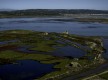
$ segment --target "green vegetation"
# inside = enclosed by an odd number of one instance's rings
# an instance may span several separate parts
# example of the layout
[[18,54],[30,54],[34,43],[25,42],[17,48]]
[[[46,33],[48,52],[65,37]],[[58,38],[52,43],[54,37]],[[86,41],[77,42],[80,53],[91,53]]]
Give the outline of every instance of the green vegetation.
[[95,80],[93,79],[98,80],[108,80],[108,71],[107,70],[105,71],[100,73],[86,78],[85,78],[81,80]]
[[[81,22],[95,22],[104,23],[108,23],[108,19],[100,18],[76,18],[76,21]],[[91,26],[91,28],[92,28],[92,27]]]
[[47,52],[52,51],[55,49],[49,45],[53,44],[51,43],[55,43],[52,41],[41,41],[41,42],[36,44],[36,47],[35,47],[30,50],[35,50]]
[[63,16],[65,14],[80,14],[78,15],[83,14],[108,14],[108,11],[103,10],[105,11],[99,10],[88,10],[84,9],[86,10],[82,9],[69,9],[71,10],[63,9],[29,9],[27,10],[22,10],[8,11],[1,11],[0,14],[0,18],[9,17],[35,17],[39,16],[37,17],[41,16],[39,17],[46,16]]
[[[95,65],[100,64],[101,64],[105,61],[104,60],[101,56],[104,50],[103,44],[101,38],[97,37],[89,37],[83,36],[73,35],[62,33],[55,33],[37,32],[33,31],[17,30],[11,30],[7,31],[1,31],[0,34],[0,42],[4,42],[7,41],[7,43],[1,44],[0,45],[0,64],[14,63],[15,61],[20,60],[33,60],[41,62],[39,63],[50,64],[55,64],[54,68],[57,68],[58,70],[45,75],[43,77],[39,78],[39,80],[50,79],[48,78],[55,79],[60,79],[67,76],[75,74],[78,74],[87,69],[92,69],[92,66],[94,69],[94,62],[95,64]],[[52,53],[53,51],[57,49],[57,47],[63,47],[65,46],[70,46],[75,47],[79,49],[83,50],[89,54],[91,55],[87,56],[89,55],[85,55],[85,58],[79,59],[74,59],[66,57],[53,56]],[[30,54],[27,52],[17,50],[17,48],[21,47],[25,46],[26,46],[28,51],[35,51],[30,53]],[[84,48],[82,46],[86,46],[90,48],[91,49],[87,50]],[[88,57],[92,57],[94,59],[89,60],[88,61]],[[11,41],[14,40],[16,41]],[[62,53],[57,53],[60,54]],[[78,43],[79,45],[77,45]],[[80,44],[81,46],[79,46]],[[64,43],[61,43],[62,42]]]
[[108,80],[108,72],[106,73],[105,73],[101,75],[98,76],[101,77],[103,79]]
[[42,59],[42,61],[45,60],[49,59],[50,57],[52,60],[53,56],[41,54],[29,54],[21,53],[9,50],[5,50],[7,51],[2,51],[0,54],[0,59],[6,59],[17,60],[21,60],[28,59],[41,61]]

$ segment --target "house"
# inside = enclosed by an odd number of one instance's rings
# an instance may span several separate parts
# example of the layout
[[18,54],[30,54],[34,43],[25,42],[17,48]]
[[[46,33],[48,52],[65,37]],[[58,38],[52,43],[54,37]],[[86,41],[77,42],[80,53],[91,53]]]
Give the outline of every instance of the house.
[[49,33],[45,32],[42,34],[47,36],[48,34]]
[[68,36],[69,32],[68,31],[64,31],[66,32],[63,32],[63,34],[67,34]]

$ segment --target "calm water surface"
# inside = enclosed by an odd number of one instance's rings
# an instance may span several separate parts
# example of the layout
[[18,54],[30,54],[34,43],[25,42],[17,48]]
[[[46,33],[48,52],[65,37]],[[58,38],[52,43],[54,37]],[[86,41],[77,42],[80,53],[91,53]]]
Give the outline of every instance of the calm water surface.
[[37,61],[27,60],[21,60],[16,62],[19,64],[12,64],[0,65],[0,79],[3,80],[32,80],[40,77],[45,74],[56,70],[54,69],[53,68],[54,65],[52,64],[42,64]]
[[56,20],[60,18],[3,18],[5,19],[0,19],[0,28],[1,32],[3,30],[12,30],[16,29],[31,30],[39,31],[54,32],[63,32],[67,30],[70,32],[68,33],[74,34],[85,35],[100,36],[108,36],[108,24],[99,23],[95,23],[81,22],[74,22],[64,21],[65,18],[61,18],[60,17],[61,21]]
[[[3,19],[0,19],[0,31],[7,30],[21,29],[26,30],[44,31],[49,32],[63,32],[67,30],[72,34],[85,35],[90,36],[88,35],[95,36],[108,36],[108,24],[99,23],[95,23],[79,22],[74,22],[64,21],[65,18],[60,18],[63,20],[59,21],[57,19],[59,18],[7,18]],[[18,64],[12,64],[0,65],[0,78],[3,80],[31,80],[35,78],[37,78],[43,75],[44,74],[54,71],[53,66],[55,65],[51,64],[42,64],[36,61],[28,60],[20,60],[22,61],[18,61],[17,60]],[[60,48],[55,51],[54,50],[54,54],[52,53],[53,55],[60,56],[68,56],[79,57],[84,55],[85,53],[82,51],[76,48],[68,46]],[[108,50],[108,39],[105,39],[104,41],[104,45],[108,52]],[[108,53],[107,51],[105,54],[104,52],[104,57],[108,59]],[[9,43],[10,42],[0,42],[1,45]],[[21,50],[28,50],[25,48],[21,48]]]
[[108,39],[104,39],[104,46],[106,50],[106,54],[105,52],[103,55],[107,60],[108,58]]

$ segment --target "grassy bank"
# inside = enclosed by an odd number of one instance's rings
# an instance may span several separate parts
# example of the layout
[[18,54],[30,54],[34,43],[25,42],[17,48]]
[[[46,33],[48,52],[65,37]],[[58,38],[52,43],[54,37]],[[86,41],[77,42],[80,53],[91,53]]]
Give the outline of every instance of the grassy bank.
[[[39,63],[50,64],[55,64],[54,68],[58,69],[58,70],[47,74],[40,78],[38,79],[40,80],[51,79],[55,79],[57,80],[70,75],[77,74],[81,73],[81,72],[86,70],[87,69],[92,69],[92,67],[96,65],[99,64],[104,63],[100,60],[104,59],[100,56],[99,58],[98,54],[102,54],[104,50],[103,43],[100,37],[93,37],[81,36],[63,33],[56,33],[38,32],[34,31],[18,30],[11,30],[7,31],[1,31],[0,34],[0,42],[4,44],[0,44],[0,64],[2,65],[6,64],[11,63],[11,64],[18,60],[33,60],[41,62]],[[53,57],[52,52],[59,48],[56,47],[66,47],[64,46],[69,46],[77,48],[82,50],[86,52],[88,54],[83,56],[85,57],[78,58],[66,57],[67,56],[62,57],[58,56],[54,56]],[[24,52],[17,49],[21,47],[26,47],[28,48],[24,48],[28,51],[35,51],[33,52]],[[87,47],[90,49],[88,50],[85,48],[83,47]],[[88,58],[88,57],[92,59],[90,61]],[[58,54],[63,54],[59,52],[58,52]],[[91,66],[92,64],[93,66]],[[79,46],[80,45],[82,46]]]

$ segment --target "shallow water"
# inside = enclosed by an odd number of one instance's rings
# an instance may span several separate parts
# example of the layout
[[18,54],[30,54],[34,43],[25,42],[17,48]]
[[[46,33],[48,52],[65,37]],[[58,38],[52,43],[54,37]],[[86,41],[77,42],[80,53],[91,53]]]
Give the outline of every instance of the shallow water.
[[35,53],[39,51],[37,51],[29,50],[30,47],[31,49],[31,46],[20,46],[15,50],[20,51],[26,53]]
[[0,45],[3,45],[16,42],[19,40],[10,40],[8,41],[4,41],[0,42]]
[[51,64],[44,64],[37,62],[39,61],[25,60],[21,60],[16,62],[19,64],[12,64],[0,65],[0,79],[3,80],[33,80],[35,77],[35,79],[42,76],[43,75],[50,72],[55,71],[55,69],[53,69],[53,66],[55,65]]
[[[69,33],[74,34],[83,35],[90,36],[88,35],[95,36],[108,36],[108,24],[99,23],[95,23],[79,22],[61,21],[57,21],[56,19],[58,18],[6,18],[4,19],[0,19],[0,31],[7,30],[21,29],[26,30],[44,31],[49,32],[60,32],[69,31]],[[12,64],[0,65],[0,79],[7,80],[32,80],[33,78],[37,78],[43,75],[44,74],[54,71],[53,66],[55,65],[51,64],[42,64],[36,61],[28,60],[21,60],[23,61],[18,61],[17,60],[18,64]],[[65,56],[80,57],[86,54],[85,52],[79,49],[73,47],[67,46],[65,47],[63,47],[59,48],[52,53],[50,53],[51,55],[60,56]],[[104,56],[104,57],[108,59],[108,39],[106,40],[104,40],[104,46],[106,47],[107,51],[107,52],[103,54]],[[21,51],[30,52],[28,53],[32,52],[27,49],[30,47],[19,47],[19,50]],[[5,41],[4,42],[0,42],[1,45],[6,44],[10,42],[14,42],[15,41],[9,41],[9,42]],[[62,19],[64,19],[63,17]]]
[[72,46],[58,47],[54,47],[57,49],[51,52],[43,52],[31,50],[29,50],[30,46],[21,46],[23,47],[19,47],[18,46],[17,51],[20,51],[26,53],[30,53],[28,54],[33,53],[37,53],[37,52],[41,54],[45,54],[50,55],[61,57],[69,56],[74,58],[78,58],[83,56],[87,53],[85,52],[84,51],[79,49]]
[[53,55],[56,56],[64,57],[65,56],[69,56],[75,58],[79,58],[85,55],[87,53],[85,52],[84,51],[74,47],[70,46],[67,46],[59,48],[53,52]]
[[[50,55],[61,57],[69,56],[74,57],[81,57],[85,55],[86,53],[83,51],[79,49],[72,46],[58,47],[56,46],[53,48],[57,49],[51,52],[42,52],[34,50],[30,50],[30,48],[33,46],[29,46],[25,45],[26,46],[19,46],[14,49],[17,51],[19,51],[25,53],[30,53],[28,54],[33,53],[37,53],[37,52],[41,54],[45,54]],[[14,42],[17,40],[13,40],[9,41],[4,41],[0,42],[0,45],[7,44],[10,42]],[[59,40],[59,42],[60,42],[60,41]]]
[[104,40],[104,46],[106,50],[106,53],[103,54],[104,58],[108,59],[108,39],[104,39],[103,42]]
[[68,21],[64,21],[65,18],[61,18],[60,17],[61,21],[58,21],[56,20],[60,18],[3,18],[5,19],[0,19],[0,28],[1,32],[3,30],[12,30],[16,29],[31,30],[39,31],[54,32],[63,32],[67,30],[68,32],[69,30],[69,33],[73,34],[84,35],[99,36],[108,36],[108,24],[98,23],[93,23],[89,22],[91,23],[85,22],[77,22],[73,21],[73,22]]

